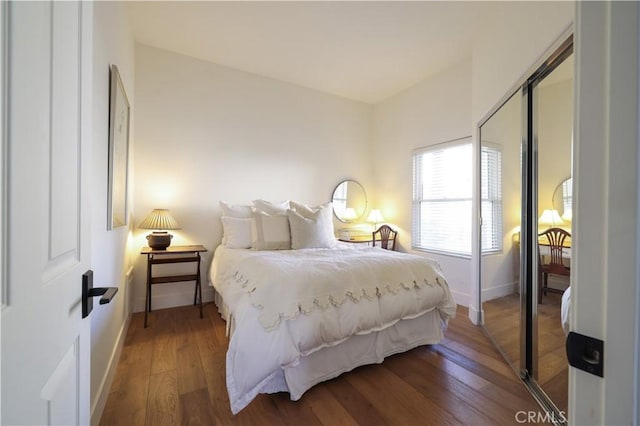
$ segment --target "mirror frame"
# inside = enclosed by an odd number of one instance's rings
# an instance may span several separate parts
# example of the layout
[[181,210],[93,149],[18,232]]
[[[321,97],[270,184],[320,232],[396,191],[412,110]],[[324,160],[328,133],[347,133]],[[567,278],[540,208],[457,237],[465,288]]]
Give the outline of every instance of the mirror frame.
[[[351,179],[346,179],[339,182],[335,187],[332,193],[331,199],[334,216],[341,222],[345,223],[349,223],[357,221],[361,219],[364,215],[366,213],[368,201],[366,192],[364,188],[358,181]],[[360,210],[356,212],[357,215],[355,219],[349,220],[340,217],[336,211],[335,202],[336,192],[341,185],[350,183],[356,185],[362,191],[362,195],[364,200],[364,204]]]
[[[552,196],[552,207],[558,212],[561,217],[564,215],[564,205],[562,201],[564,197],[562,190],[565,183],[572,180],[572,176],[569,177],[561,181],[559,185],[555,189]],[[561,208],[558,208],[557,202],[561,202]],[[573,204],[573,200],[571,200],[571,205]]]

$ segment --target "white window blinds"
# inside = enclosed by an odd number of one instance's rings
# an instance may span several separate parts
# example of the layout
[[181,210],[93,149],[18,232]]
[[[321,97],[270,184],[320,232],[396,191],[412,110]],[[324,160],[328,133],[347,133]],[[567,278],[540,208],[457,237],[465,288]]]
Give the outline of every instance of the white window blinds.
[[[473,182],[472,167],[472,146],[469,138],[461,142],[443,144],[415,151],[413,157],[413,209],[412,244],[413,248],[461,255],[471,255],[472,197]],[[497,149],[483,147],[481,156],[482,168],[482,215],[484,223],[482,230],[483,252],[497,251],[502,249],[502,200],[501,177],[501,152]]]
[[502,209],[502,181],[501,152],[497,146],[488,146],[483,144],[481,148],[481,231],[482,253],[502,251],[503,228]]
[[471,251],[472,155],[471,145],[468,141],[463,143],[434,146],[414,153],[413,233],[413,248],[457,254],[470,255]]

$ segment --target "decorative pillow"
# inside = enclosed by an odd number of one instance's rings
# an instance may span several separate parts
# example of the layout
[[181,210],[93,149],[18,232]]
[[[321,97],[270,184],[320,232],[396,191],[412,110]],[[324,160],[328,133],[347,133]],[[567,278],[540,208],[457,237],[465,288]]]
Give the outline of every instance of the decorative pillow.
[[270,250],[291,249],[291,237],[289,225],[289,220],[287,215],[277,214],[271,215],[255,209],[251,221],[251,245],[254,250]]
[[227,216],[223,216],[221,219],[223,227],[223,233],[222,244],[227,247],[232,248],[251,248],[251,236],[252,238],[251,229],[252,218],[240,218]]
[[[291,249],[316,248],[333,248],[336,242],[333,233],[327,234],[326,214],[323,208],[316,212],[309,215],[311,217],[306,217],[293,210],[289,210],[288,214],[289,218],[291,233]],[[331,220],[331,215],[328,219]]]
[[220,201],[220,206],[222,210],[222,216],[238,218],[252,218],[252,206],[248,205],[232,205],[224,201]]
[[289,202],[287,201],[279,203],[273,203],[260,199],[253,201],[255,209],[260,210],[270,215],[286,215],[289,208]]
[[[333,223],[333,216],[332,203],[330,202],[317,206],[313,207],[295,202],[294,200],[289,202],[290,209],[307,219],[317,220],[319,228],[318,231],[322,233],[322,241],[325,242],[320,246],[332,248],[336,245],[335,233]],[[294,232],[292,228],[292,240]]]

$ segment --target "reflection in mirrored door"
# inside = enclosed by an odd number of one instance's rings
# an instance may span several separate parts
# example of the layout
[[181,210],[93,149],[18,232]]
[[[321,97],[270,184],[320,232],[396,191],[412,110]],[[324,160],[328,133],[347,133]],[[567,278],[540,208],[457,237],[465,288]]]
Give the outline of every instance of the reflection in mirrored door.
[[[565,351],[565,333],[568,329],[568,314],[563,316],[562,303],[563,295],[569,287],[570,276],[572,201],[572,151],[573,109],[573,54],[538,83],[533,90],[536,120],[535,137],[537,143],[538,173],[537,192],[539,264],[537,310],[537,370],[534,375],[538,384],[560,410],[566,414],[568,402],[568,363]],[[565,237],[563,241],[555,241],[555,236]]]
[[572,219],[575,214],[572,201],[572,184],[573,74],[572,39],[568,38],[523,84],[507,101],[500,104],[480,125],[480,235],[481,239],[480,274],[482,306],[484,314],[484,327],[496,345],[539,402],[562,423],[567,419],[568,381],[568,364],[565,352],[565,334],[568,330],[567,302],[569,295]]
[[481,279],[485,327],[508,361],[518,370],[520,363],[520,349],[521,345],[520,328],[520,259],[519,236],[521,221],[522,183],[521,179],[522,107],[522,94],[518,91],[505,102],[480,128],[481,154],[481,239],[482,243],[481,268]]

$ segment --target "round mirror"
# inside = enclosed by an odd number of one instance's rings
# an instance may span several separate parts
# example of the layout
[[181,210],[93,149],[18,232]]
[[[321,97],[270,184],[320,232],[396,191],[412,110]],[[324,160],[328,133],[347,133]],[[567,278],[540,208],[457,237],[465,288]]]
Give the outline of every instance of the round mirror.
[[332,197],[333,211],[338,220],[345,222],[352,222],[361,218],[365,213],[367,204],[367,200],[365,191],[361,184],[353,180],[346,180],[338,184],[334,191]]
[[561,183],[555,190],[553,196],[552,203],[553,207],[559,214],[564,221],[567,222],[572,220],[572,178],[568,178]]

